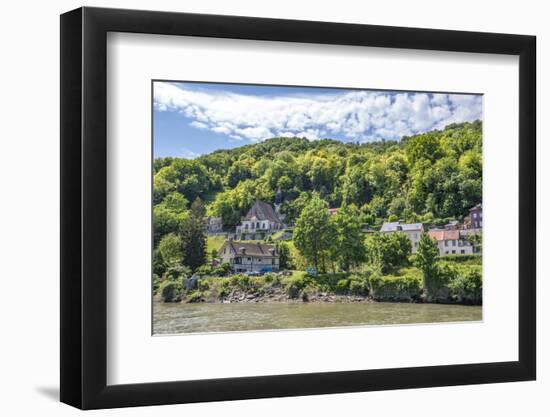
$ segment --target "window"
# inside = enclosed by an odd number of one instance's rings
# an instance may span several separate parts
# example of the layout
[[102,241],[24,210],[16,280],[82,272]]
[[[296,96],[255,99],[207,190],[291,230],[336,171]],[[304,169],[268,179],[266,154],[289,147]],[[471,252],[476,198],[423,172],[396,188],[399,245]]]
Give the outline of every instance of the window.
[[258,221],[256,224],[256,228],[260,228],[260,224]]
[[452,246],[456,246],[456,240],[453,240],[452,242]]
[[445,254],[449,254],[449,251],[445,251]]
[[452,250],[452,254],[455,254],[457,252],[454,250]]
[[245,225],[245,229],[247,230],[249,226],[247,222]]
[[477,217],[477,213],[474,212],[473,214],[473,218],[476,219]]
[[250,261],[252,259],[249,257],[247,257],[247,261]]
[[465,254],[465,250],[463,248],[460,252],[461,254]]
[[448,246],[449,241],[447,240],[445,240],[445,246]]

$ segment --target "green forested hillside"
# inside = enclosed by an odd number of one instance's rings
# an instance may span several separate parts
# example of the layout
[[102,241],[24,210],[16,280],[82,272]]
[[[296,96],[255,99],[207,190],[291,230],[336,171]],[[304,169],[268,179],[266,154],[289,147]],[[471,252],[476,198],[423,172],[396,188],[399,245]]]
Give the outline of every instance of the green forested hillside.
[[331,208],[353,203],[359,208],[361,221],[375,228],[383,221],[401,219],[407,222],[441,223],[451,218],[462,219],[468,209],[481,201],[482,185],[482,125],[479,120],[472,123],[454,124],[440,130],[404,138],[400,141],[387,141],[363,144],[344,143],[328,139],[315,141],[299,138],[276,138],[230,150],[220,150],[193,160],[177,158],[159,158],[154,161],[154,212],[155,246],[163,235],[177,230],[188,214],[190,203],[199,198],[205,202],[208,214],[222,217],[226,230],[232,230],[256,199],[273,203],[278,187],[282,190],[284,197],[282,211],[287,215],[286,222],[292,224],[315,191]]

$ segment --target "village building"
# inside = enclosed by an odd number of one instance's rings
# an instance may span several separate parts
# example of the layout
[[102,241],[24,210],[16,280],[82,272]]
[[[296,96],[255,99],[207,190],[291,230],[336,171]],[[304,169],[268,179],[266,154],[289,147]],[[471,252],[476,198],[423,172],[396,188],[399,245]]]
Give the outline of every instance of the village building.
[[213,216],[206,218],[206,232],[211,234],[222,233],[223,231],[223,221],[221,217],[211,217]]
[[411,242],[412,253],[416,253],[424,228],[422,223],[414,223],[408,224],[399,222],[387,222],[382,225],[380,232],[385,233],[398,233],[396,232],[404,233]]
[[237,273],[242,272],[270,272],[279,270],[279,255],[276,249],[275,245],[230,240],[226,240],[219,250],[218,255],[222,263],[229,263],[233,272]]
[[448,223],[444,225],[444,229],[449,230],[457,230],[461,228],[462,226],[459,221],[455,220],[453,220]]
[[275,211],[272,206],[267,203],[260,201],[256,201],[242,221],[241,225],[236,227],[236,238],[240,240],[261,240],[275,232],[284,229],[284,225]]
[[483,223],[482,204],[478,204],[469,210],[469,214],[464,218],[464,229],[483,229]]
[[458,255],[470,255],[474,253],[474,247],[468,238],[468,234],[461,230],[455,229],[456,230],[440,229],[433,229],[428,232],[428,236],[436,241],[439,252],[439,256]]

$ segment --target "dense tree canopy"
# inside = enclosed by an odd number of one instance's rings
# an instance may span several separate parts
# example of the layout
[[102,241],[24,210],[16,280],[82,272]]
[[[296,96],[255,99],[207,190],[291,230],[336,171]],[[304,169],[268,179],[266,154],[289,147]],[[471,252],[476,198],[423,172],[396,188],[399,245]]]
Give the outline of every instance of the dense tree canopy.
[[[376,229],[384,221],[400,219],[406,222],[422,222],[428,224],[441,224],[451,218],[460,220],[468,213],[468,209],[481,201],[482,185],[482,126],[480,120],[475,122],[449,125],[444,129],[404,138],[399,141],[381,141],[363,144],[342,142],[328,139],[310,141],[304,138],[275,138],[233,149],[216,151],[192,160],[177,158],[159,158],[154,161],[153,217],[155,230],[155,248],[165,234],[178,233],[189,215],[190,205],[197,197],[205,202],[207,215],[222,216],[225,230],[233,230],[257,198],[273,205],[278,188],[283,192],[282,212],[286,215],[286,224],[294,225],[315,195],[326,208],[354,207],[354,217]],[[339,227],[351,227],[354,231],[357,226],[342,219]],[[354,259],[339,259],[343,267]],[[340,242],[346,247],[353,247],[352,237],[349,242]]]

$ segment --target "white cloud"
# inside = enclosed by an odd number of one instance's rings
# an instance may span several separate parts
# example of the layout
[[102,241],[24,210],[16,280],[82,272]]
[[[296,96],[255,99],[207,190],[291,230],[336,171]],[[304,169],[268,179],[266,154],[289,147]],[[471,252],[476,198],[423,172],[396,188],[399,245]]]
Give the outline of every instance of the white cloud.
[[180,156],[187,159],[194,159],[200,156],[200,154],[192,151],[188,149],[184,148],[181,150],[181,154]]
[[276,136],[298,136],[314,140],[326,137],[345,137],[355,141],[365,141],[383,139],[399,139],[403,136],[443,127],[447,124],[481,119],[482,113],[482,96],[469,95],[414,93],[398,93],[367,91],[343,91],[339,93],[308,95],[257,96],[210,90],[195,90],[187,88],[183,84],[155,83],[154,100],[155,108],[159,111],[177,111],[191,120],[189,124],[196,128],[224,134],[233,139],[257,142]]

